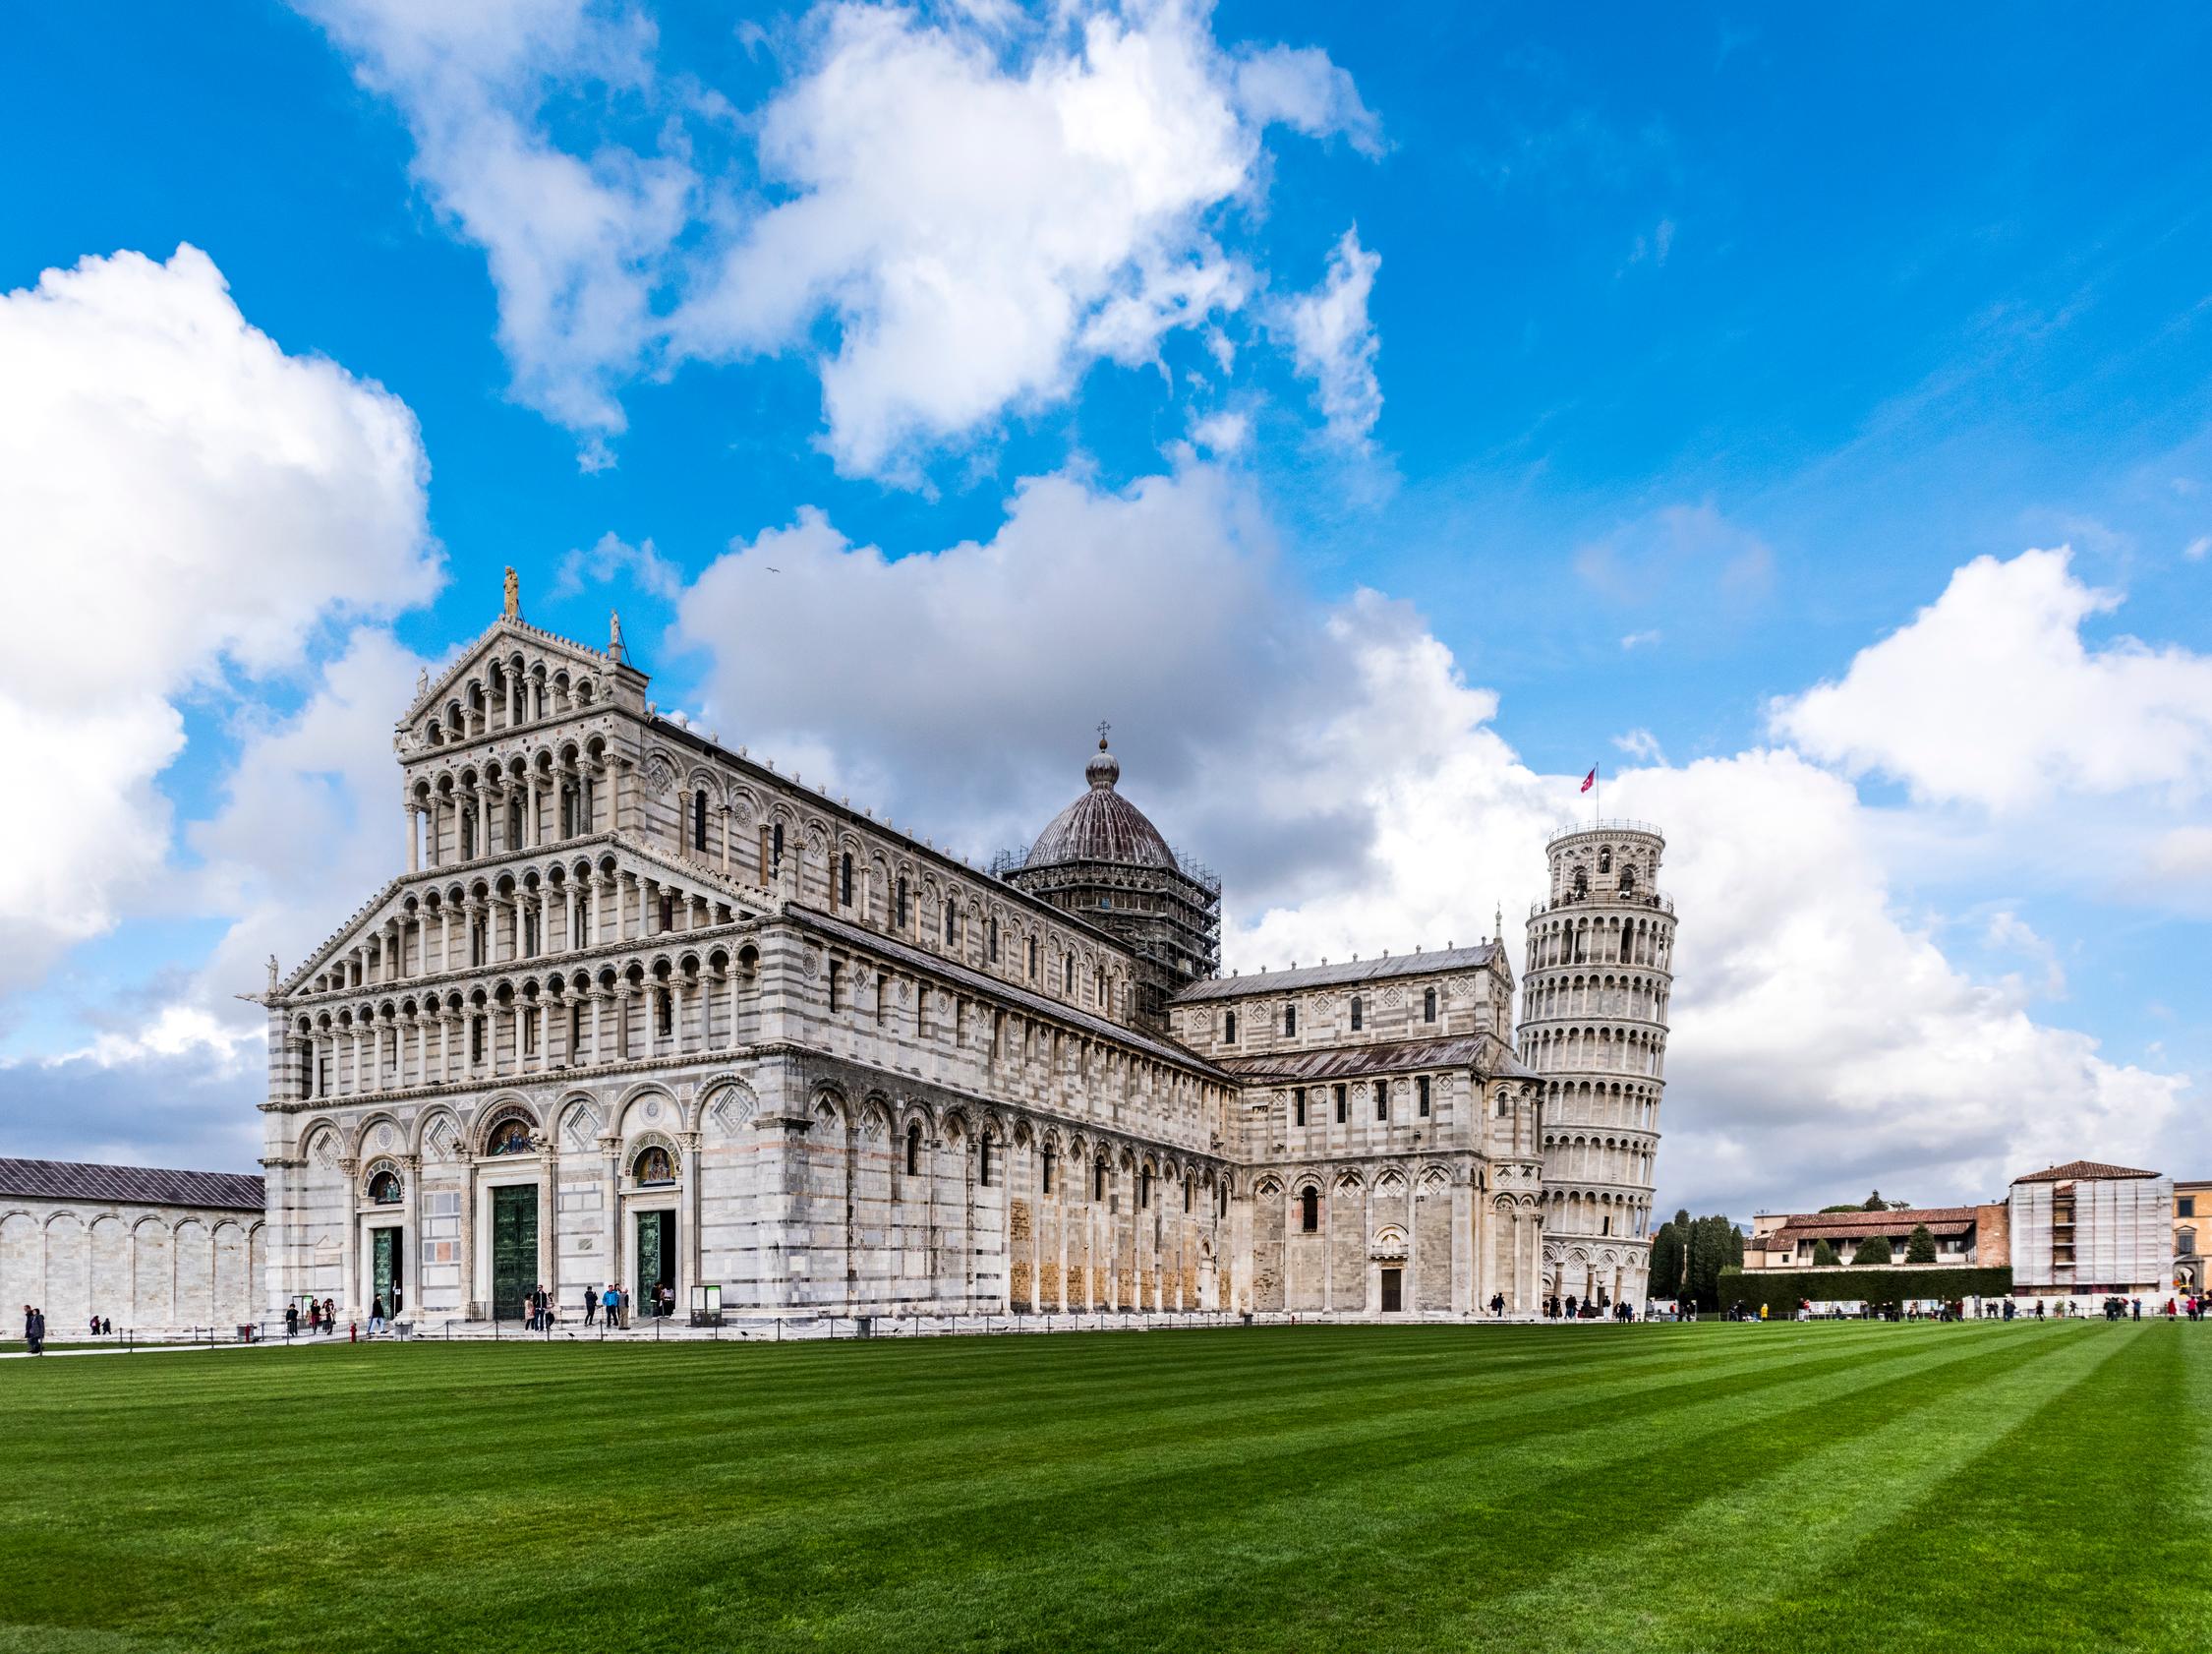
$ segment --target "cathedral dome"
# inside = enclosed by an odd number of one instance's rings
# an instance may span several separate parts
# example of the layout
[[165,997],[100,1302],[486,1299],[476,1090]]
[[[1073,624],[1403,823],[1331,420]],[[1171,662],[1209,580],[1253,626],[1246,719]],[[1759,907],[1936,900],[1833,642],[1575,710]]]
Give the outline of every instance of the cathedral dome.
[[1086,766],[1087,792],[1056,816],[1035,841],[1023,865],[1030,867],[1079,861],[1142,865],[1174,870],[1179,866],[1174,853],[1162,835],[1143,813],[1116,791],[1121,768],[1101,737],[1099,749]]

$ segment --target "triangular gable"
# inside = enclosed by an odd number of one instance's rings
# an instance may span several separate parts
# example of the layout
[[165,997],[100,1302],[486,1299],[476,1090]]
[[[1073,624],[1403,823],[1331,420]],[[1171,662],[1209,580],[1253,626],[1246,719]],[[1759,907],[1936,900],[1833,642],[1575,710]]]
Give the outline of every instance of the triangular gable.
[[[588,679],[604,685],[602,699],[628,701],[642,707],[642,691],[649,679],[626,661],[535,626],[515,617],[501,617],[463,649],[444,671],[422,686],[395,727],[403,732],[418,733],[476,678],[487,675],[494,665],[517,651],[581,679]],[[615,693],[616,684],[631,691],[626,697]]]

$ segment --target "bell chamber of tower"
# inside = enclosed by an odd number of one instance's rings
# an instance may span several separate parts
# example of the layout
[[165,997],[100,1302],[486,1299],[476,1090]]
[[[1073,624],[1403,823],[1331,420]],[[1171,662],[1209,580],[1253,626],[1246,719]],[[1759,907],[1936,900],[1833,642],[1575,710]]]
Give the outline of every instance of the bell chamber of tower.
[[1522,1060],[1542,1077],[1544,1204],[1543,1262],[1545,1295],[1607,1307],[1623,1299],[1640,1306],[1645,1301],[1675,924],[1674,905],[1658,889],[1664,835],[1648,822],[1599,821],[1561,829],[1548,840],[1549,894],[1530,908],[1518,1046]]

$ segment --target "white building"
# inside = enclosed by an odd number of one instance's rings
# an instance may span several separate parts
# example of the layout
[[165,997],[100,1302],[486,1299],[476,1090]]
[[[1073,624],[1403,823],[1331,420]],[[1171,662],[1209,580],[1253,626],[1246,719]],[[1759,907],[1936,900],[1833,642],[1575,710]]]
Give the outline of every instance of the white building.
[[102,1316],[118,1330],[162,1331],[188,1328],[230,1328],[260,1318],[263,1302],[263,1185],[258,1176],[0,1157],[0,1309],[17,1316],[26,1304],[44,1308],[54,1339],[87,1332],[91,1315]]
[[1513,1051],[1512,970],[1500,943],[1225,978],[1216,975],[1219,888],[1130,803],[1102,739],[1081,794],[1025,855],[985,871],[655,709],[618,640],[597,651],[524,623],[510,578],[506,613],[405,711],[396,734],[406,866],[289,974],[271,962],[265,1155],[270,1309],[310,1291],[358,1315],[374,1295],[427,1317],[510,1315],[540,1282],[566,1307],[612,1281],[637,1297],[714,1283],[729,1308],[796,1314],[1089,1309],[1312,1309],[1359,1315],[1534,1313],[1546,1280],[1546,1223],[1570,1226],[1590,1283],[1633,1297],[1642,1283],[1672,916],[1648,897],[1658,835],[1621,836],[1644,884],[1601,873],[1570,955],[1547,939],[1546,967],[1605,963],[1587,990],[1621,993],[1594,1046],[1554,1045],[1551,1022],[1526,1036],[1578,1136],[1547,1136],[1543,1083]]
[[2160,1173],[2078,1159],[2014,1179],[2008,1193],[2011,1267],[2016,1293],[2023,1296],[2103,1296],[2169,1291],[2174,1281],[2172,1179]]

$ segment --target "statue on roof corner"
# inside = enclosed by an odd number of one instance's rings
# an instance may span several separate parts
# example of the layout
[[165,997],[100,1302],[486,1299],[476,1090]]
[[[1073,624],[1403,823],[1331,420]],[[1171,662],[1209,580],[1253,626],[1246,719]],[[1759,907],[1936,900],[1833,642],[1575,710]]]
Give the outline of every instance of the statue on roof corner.
[[611,610],[611,625],[609,654],[615,659],[621,659],[623,652],[623,644],[618,611]]
[[266,966],[268,991],[273,994],[279,986],[279,962],[277,956],[272,953],[267,957]]
[[519,583],[515,568],[510,565],[504,569],[503,594],[503,617],[507,619],[519,619]]

